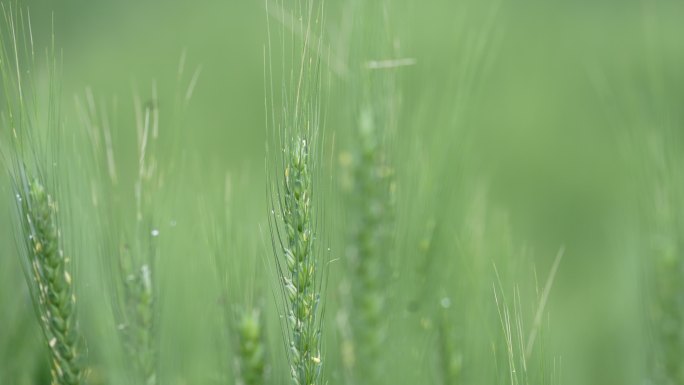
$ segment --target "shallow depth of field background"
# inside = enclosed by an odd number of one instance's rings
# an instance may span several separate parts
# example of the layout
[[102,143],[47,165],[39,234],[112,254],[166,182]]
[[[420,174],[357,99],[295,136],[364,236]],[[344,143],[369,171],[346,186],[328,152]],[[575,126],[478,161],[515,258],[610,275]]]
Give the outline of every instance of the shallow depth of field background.
[[[566,249],[546,307],[544,353],[550,361],[562,362],[563,384],[645,384],[648,359],[649,259],[659,236],[651,220],[661,154],[673,175],[684,175],[680,156],[684,131],[684,4],[673,1],[400,1],[391,1],[388,18],[402,57],[415,59],[416,64],[399,69],[397,82],[403,98],[393,149],[398,193],[396,245],[386,264],[391,273],[386,362],[388,383],[414,384],[439,382],[437,310],[447,297],[456,346],[462,342],[463,373],[498,372],[506,363],[497,361],[493,346],[502,343],[492,286],[496,281],[493,265],[503,272],[503,288],[543,286],[558,249]],[[181,165],[167,189],[166,222],[158,224],[163,249],[160,264],[163,293],[161,345],[162,384],[221,384],[233,363],[220,308],[251,297],[265,306],[273,384],[289,382],[273,298],[273,265],[267,221],[264,70],[267,18],[263,1],[121,1],[28,1],[37,45],[48,44],[53,14],[57,46],[63,50],[63,109],[67,127],[79,125],[74,99],[90,87],[98,100],[118,99],[117,146],[131,155],[118,161],[135,165],[132,86],[147,98],[152,81],[157,82],[162,123],[170,117],[179,59],[186,52],[185,84],[200,65],[201,74],[177,135],[181,147],[174,155]],[[11,192],[3,175],[0,226],[0,378],[6,384],[37,384],[48,366],[10,231]],[[87,338],[93,385],[119,364],[108,349],[117,343],[104,292],[101,261],[88,251],[92,235],[88,225],[72,230],[83,246],[76,251],[80,321]],[[339,161],[347,149],[354,96],[342,78],[333,74],[325,91],[327,183],[325,228],[331,250],[326,259],[345,259],[344,199],[336,191],[343,174]],[[240,252],[230,251],[231,276],[241,281],[228,295],[222,293],[206,243],[207,211],[222,210],[225,175],[230,173],[232,197],[239,212],[235,224],[247,238]],[[345,265],[331,262],[326,299],[329,303],[324,326],[325,376],[330,384],[341,383],[337,310]],[[326,35],[334,56],[345,2],[326,1]],[[436,255],[422,262],[420,241],[435,220],[441,226]],[[523,315],[531,319],[536,302],[534,289],[523,291],[530,310]],[[365,23],[384,23],[378,15],[369,15]],[[468,291],[471,287],[485,288],[476,294]]]

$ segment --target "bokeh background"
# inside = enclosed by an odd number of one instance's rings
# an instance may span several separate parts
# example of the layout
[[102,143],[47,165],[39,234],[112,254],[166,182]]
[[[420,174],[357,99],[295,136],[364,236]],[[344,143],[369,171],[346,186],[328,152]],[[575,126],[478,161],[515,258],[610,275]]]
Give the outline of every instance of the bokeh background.
[[[386,260],[392,283],[385,369],[388,383],[439,383],[439,341],[452,337],[463,358],[464,383],[509,383],[505,370],[495,347],[503,342],[492,285],[498,285],[494,265],[508,277],[501,279],[506,290],[519,284],[531,309],[523,314],[532,318],[538,297],[534,287],[543,287],[559,248],[565,251],[546,307],[544,356],[532,359],[560,366],[557,374],[568,384],[647,384],[655,340],[648,324],[652,307],[650,283],[659,278],[650,267],[665,242],[679,259],[682,236],[677,219],[664,223],[660,217],[680,214],[684,109],[684,3],[676,1],[489,1],[388,1],[386,15],[365,14],[353,23],[387,25],[395,52],[416,62],[395,71],[401,104],[391,142],[398,189],[396,244]],[[63,55],[62,80],[65,127],[80,125],[75,101],[91,90],[105,105],[116,98],[117,144],[123,171],[135,164],[132,89],[148,98],[153,81],[159,88],[159,109],[170,124],[181,56],[185,56],[182,91],[198,68],[200,76],[174,135],[180,145],[160,150],[175,160],[174,181],[167,184],[166,223],[159,226],[164,242],[161,263],[163,295],[161,345],[162,384],[223,384],[233,365],[221,308],[250,298],[265,307],[273,383],[287,383],[288,377],[274,303],[265,165],[267,161],[264,60],[268,24],[280,30],[280,23],[268,15],[263,1],[76,1],[19,1],[29,8],[36,45],[48,45],[52,30]],[[0,246],[0,380],[8,384],[46,383],[47,361],[16,253],[11,226],[9,183],[2,179]],[[96,238],[86,229],[71,229],[84,238],[76,259],[81,316],[92,367],[91,383],[117,383],[108,376],[122,367],[111,347],[117,343],[103,282],[103,263],[88,247]],[[331,69],[325,88],[327,177],[332,187],[325,201],[330,259],[345,259],[344,201],[335,190],[344,171],[338,161],[352,145],[354,91],[345,75]],[[218,277],[205,236],[212,211],[221,211],[227,174],[245,246],[227,253],[234,284],[226,288]],[[329,304],[324,327],[328,384],[343,382],[337,310],[345,270],[342,263],[330,263]],[[345,40],[345,2],[328,0],[325,7],[325,40],[335,61],[359,42]],[[452,335],[440,333],[437,311],[447,297]],[[422,256],[421,242],[437,222],[434,256]],[[347,61],[353,69],[365,61],[386,58],[367,50]],[[664,270],[681,275],[681,262]]]

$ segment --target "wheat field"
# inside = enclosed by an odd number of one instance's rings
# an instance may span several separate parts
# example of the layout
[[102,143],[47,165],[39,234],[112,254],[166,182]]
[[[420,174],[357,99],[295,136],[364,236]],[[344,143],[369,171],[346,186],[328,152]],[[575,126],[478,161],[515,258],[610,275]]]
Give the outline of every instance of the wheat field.
[[684,39],[684,4],[674,1],[403,0],[89,1],[0,0],[0,365],[0,385],[175,385],[208,384],[270,385],[481,384],[534,385],[587,384],[684,385]]

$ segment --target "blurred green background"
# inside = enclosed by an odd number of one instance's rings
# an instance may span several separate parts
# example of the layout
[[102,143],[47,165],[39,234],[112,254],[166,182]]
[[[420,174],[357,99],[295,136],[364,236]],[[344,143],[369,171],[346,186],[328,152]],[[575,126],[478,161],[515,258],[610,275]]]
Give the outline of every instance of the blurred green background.
[[[681,161],[684,109],[684,3],[677,1],[403,0],[387,2],[392,41],[400,46],[401,56],[415,59],[415,64],[396,71],[402,103],[393,139],[399,197],[396,251],[386,267],[392,271],[393,293],[388,342],[388,383],[437,383],[435,357],[439,335],[433,325],[436,316],[426,309],[413,312],[407,305],[424,284],[414,278],[421,265],[419,241],[432,220],[445,224],[434,266],[427,271],[442,280],[433,302],[445,295],[455,300],[450,308],[458,343],[463,345],[465,384],[488,378],[475,372],[501,372],[492,348],[501,338],[499,325],[478,321],[495,314],[493,261],[521,286],[543,286],[557,251],[564,245],[565,253],[549,299],[548,357],[561,357],[563,384],[646,384],[652,341],[649,329],[648,265],[653,254],[652,239],[659,228],[652,216],[659,184],[677,185],[684,169]],[[89,87],[102,100],[118,99],[118,147],[125,149],[120,162],[134,164],[131,94],[136,87],[147,98],[153,80],[159,86],[159,110],[167,116],[176,87],[179,58],[186,52],[183,85],[197,67],[202,70],[177,134],[180,146],[166,154],[179,164],[165,207],[175,226],[162,225],[163,250],[162,384],[218,384],[231,366],[230,342],[222,343],[221,291],[206,243],[207,207],[219,207],[226,173],[230,173],[235,198],[255,252],[235,255],[233,268],[254,275],[247,288],[234,288],[229,301],[239,301],[241,290],[255,293],[267,307],[273,383],[288,383],[272,294],[265,172],[267,130],[264,108],[264,59],[268,18],[263,1],[207,0],[183,1],[42,1],[19,2],[29,7],[37,46],[48,45],[53,21],[56,41],[63,54],[63,105],[66,127],[80,125],[74,101]],[[0,228],[0,332],[0,378],[6,384],[38,384],[45,358],[16,255],[10,220],[11,194],[4,181]],[[116,342],[102,288],[102,264],[84,248],[78,259],[81,323],[87,334],[92,384],[118,364],[108,350]],[[329,145],[333,186],[339,178],[337,159],[349,142],[350,106],[354,101],[345,77],[333,73],[324,93],[327,119],[324,131]],[[345,1],[326,2],[326,41],[334,57],[349,47],[342,46]],[[331,384],[341,382],[335,312],[333,304],[326,317],[326,376]],[[345,209],[334,189],[325,197],[333,258],[344,258],[344,229],[337,228],[337,218]],[[327,298],[336,305],[343,267],[332,263]],[[385,23],[380,15],[365,15],[364,23]],[[463,251],[479,241],[487,252]],[[673,195],[673,212],[684,195]],[[515,253],[502,245],[513,238]],[[679,227],[671,234],[679,248]],[[659,178],[661,168],[669,170],[667,177]],[[468,262],[476,253],[483,261]],[[84,230],[85,246],[92,239]]]

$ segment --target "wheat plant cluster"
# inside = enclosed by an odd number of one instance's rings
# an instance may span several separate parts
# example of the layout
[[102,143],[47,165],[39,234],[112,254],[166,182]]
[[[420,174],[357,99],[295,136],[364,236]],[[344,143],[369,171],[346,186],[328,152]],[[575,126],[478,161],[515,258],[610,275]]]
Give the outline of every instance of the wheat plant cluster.
[[617,1],[540,4],[532,0],[384,1],[265,0],[252,2],[149,2],[27,3],[11,0],[0,5],[0,385],[176,385],[199,384],[273,385],[492,384],[523,385],[597,384],[684,385],[684,155],[683,4],[662,0],[634,4]]

